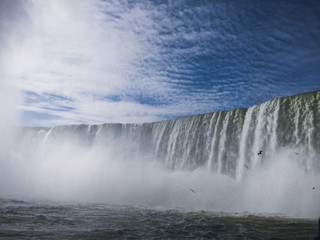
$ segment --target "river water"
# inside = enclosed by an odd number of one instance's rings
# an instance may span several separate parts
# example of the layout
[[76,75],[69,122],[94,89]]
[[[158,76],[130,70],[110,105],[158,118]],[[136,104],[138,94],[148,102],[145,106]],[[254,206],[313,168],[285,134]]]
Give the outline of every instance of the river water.
[[284,239],[301,239],[306,240],[317,233],[317,221],[313,219],[303,219],[272,215],[252,215],[248,213],[232,213],[201,211],[194,211],[183,209],[166,209],[154,207],[122,205],[123,206],[100,204],[69,203],[55,202],[24,201],[9,199],[0,199],[0,239],[125,239]]

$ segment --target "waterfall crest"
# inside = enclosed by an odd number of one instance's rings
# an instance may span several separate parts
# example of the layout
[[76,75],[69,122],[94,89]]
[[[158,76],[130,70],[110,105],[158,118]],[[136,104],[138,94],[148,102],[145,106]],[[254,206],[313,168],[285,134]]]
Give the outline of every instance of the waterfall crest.
[[151,123],[134,124],[69,125],[50,128],[22,127],[17,129],[12,138],[7,140],[7,148],[0,151],[0,197],[4,196],[25,199],[37,199],[71,201],[99,202],[111,204],[132,204],[167,207],[180,207],[230,212],[277,213],[293,216],[317,218],[319,214],[320,184],[320,91],[294,96],[275,99],[249,108],[204,114]]
[[[130,154],[140,152],[151,155],[164,163],[167,168],[174,170],[193,170],[197,168],[204,168],[215,173],[224,174],[241,179],[246,169],[252,169],[263,164],[270,158],[274,157],[283,148],[292,149],[292,157],[297,159],[305,170],[312,173],[320,173],[320,91],[293,96],[278,98],[252,107],[185,117],[177,119],[141,124],[113,124],[56,126],[50,129],[38,128],[23,128],[25,138],[31,138],[38,145],[44,145],[49,141],[57,140],[61,143],[74,143],[89,147],[98,146],[108,148],[130,149]],[[259,151],[263,151],[261,155],[257,155]]]

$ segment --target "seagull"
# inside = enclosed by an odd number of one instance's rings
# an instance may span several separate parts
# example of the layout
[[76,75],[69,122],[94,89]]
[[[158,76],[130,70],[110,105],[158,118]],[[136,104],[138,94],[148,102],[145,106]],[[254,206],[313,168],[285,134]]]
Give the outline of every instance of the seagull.
[[261,155],[263,151],[261,149],[258,154],[259,155]]
[[196,192],[192,189],[190,187],[189,190],[193,192],[194,193]]

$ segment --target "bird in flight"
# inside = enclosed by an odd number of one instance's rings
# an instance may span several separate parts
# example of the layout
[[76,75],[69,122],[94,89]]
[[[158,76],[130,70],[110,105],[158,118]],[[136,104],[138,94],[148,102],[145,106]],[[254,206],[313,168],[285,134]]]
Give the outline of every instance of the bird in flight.
[[196,192],[192,189],[190,187],[189,190],[193,192],[194,193]]
[[264,151],[260,150],[258,154],[258,155],[262,155],[262,152]]

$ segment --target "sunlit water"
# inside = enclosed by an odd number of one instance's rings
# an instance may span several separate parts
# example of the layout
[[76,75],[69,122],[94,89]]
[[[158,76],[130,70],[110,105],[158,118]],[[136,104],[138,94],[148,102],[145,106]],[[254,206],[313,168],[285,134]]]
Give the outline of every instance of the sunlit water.
[[82,204],[43,202],[28,202],[9,199],[0,199],[0,239],[7,239],[292,239],[308,239],[317,232],[317,224],[315,220],[288,218],[279,216],[253,215],[246,213],[242,214],[205,211],[190,211],[182,209],[169,209],[142,207],[126,205]]

